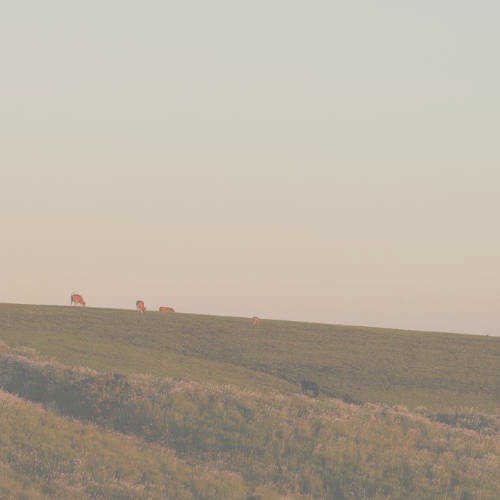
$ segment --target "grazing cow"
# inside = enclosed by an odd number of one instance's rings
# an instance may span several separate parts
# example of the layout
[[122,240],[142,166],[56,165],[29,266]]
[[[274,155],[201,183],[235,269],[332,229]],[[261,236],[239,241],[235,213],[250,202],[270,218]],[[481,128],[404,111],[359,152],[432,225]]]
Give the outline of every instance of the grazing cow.
[[309,392],[314,396],[312,397],[317,397],[319,394],[319,388],[317,383],[306,379],[302,379],[300,383],[301,385],[302,391],[304,394],[308,394]]
[[81,294],[73,293],[71,295],[71,305],[75,305],[76,306],[80,304],[83,307],[87,306]]
[[137,300],[136,303],[137,312],[143,315],[146,309],[144,302],[145,301],[139,300]]
[[256,316],[255,316],[252,318],[253,326],[256,326],[260,321],[260,319]]
[[160,306],[159,308],[159,312],[168,313],[174,313],[175,311],[172,307],[164,306]]

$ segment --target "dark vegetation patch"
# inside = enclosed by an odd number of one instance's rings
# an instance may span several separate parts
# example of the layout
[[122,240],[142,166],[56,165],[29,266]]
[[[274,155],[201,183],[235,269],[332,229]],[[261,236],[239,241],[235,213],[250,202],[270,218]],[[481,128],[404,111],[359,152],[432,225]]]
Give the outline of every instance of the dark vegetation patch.
[[452,426],[487,433],[492,435],[498,433],[499,427],[499,417],[481,413],[473,409],[471,410],[462,409],[462,411],[456,411],[452,413],[447,413],[439,412],[437,413],[426,410],[420,410],[419,412],[431,420]]
[[305,394],[312,394],[313,397],[318,397],[319,395],[319,387],[317,383],[306,379],[302,379],[300,383],[301,385],[302,392]]

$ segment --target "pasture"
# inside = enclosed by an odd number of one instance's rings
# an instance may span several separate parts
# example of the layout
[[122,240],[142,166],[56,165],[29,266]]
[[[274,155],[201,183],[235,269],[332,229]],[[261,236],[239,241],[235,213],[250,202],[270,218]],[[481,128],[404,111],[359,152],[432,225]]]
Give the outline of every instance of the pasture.
[[35,498],[223,498],[246,499],[309,498],[356,499],[360,498],[497,499],[500,488],[497,472],[498,405],[500,338],[263,320],[253,327],[252,319],[148,312],[142,317],[134,311],[2,304],[0,308],[0,493]]
[[421,406],[438,410],[473,406],[485,411],[496,411],[500,398],[500,338],[446,333],[430,333],[350,326],[263,320],[254,328],[250,318],[222,317],[175,313],[166,315],[148,311],[142,319],[134,311],[92,308],[79,309],[67,307],[0,304],[0,339],[10,345],[35,348],[42,356],[69,364],[128,374],[137,373],[174,377],[261,389],[273,389],[285,392],[299,392],[302,377],[317,383],[323,394],[371,403],[402,404],[410,408]]

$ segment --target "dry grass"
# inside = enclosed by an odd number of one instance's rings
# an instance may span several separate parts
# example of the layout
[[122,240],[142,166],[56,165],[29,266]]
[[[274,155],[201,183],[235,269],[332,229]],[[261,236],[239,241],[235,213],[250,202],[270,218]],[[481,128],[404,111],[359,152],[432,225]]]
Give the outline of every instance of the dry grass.
[[184,499],[201,498],[240,498],[246,494],[246,486],[239,475],[189,466],[176,458],[174,453],[164,447],[146,445],[139,439],[100,429],[99,427],[59,416],[37,405],[0,391],[0,469],[3,473],[0,483],[0,491],[15,498],[50,498],[59,497],[76,499],[81,498],[180,498]]
[[[192,466],[204,466],[225,473],[230,472],[244,479],[240,490],[242,495],[263,491],[277,491],[284,495],[343,498],[495,498],[500,490],[496,473],[498,462],[496,446],[497,427],[494,419],[489,418],[476,430],[436,421],[423,413],[410,411],[405,408],[371,404],[355,405],[335,399],[312,399],[303,395],[251,390],[169,378],[155,378],[142,375],[125,377],[84,370],[75,370],[13,354],[0,357],[0,385],[5,389],[41,403],[63,414],[94,423],[107,432],[118,431],[142,440],[154,447],[159,445],[173,450]],[[474,422],[477,415],[470,411],[466,423]]]

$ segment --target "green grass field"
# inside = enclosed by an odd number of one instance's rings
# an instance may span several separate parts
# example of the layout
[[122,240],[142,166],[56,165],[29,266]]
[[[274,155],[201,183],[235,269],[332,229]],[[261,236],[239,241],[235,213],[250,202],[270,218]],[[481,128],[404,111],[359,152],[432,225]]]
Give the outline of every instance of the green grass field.
[[285,392],[297,392],[301,377],[317,382],[321,389],[333,395],[347,395],[362,402],[403,404],[411,408],[423,406],[437,410],[473,406],[486,411],[496,411],[500,398],[500,338],[443,333],[426,333],[384,329],[264,320],[255,328],[247,318],[222,317],[148,312],[142,320],[132,311],[86,308],[13,305],[2,304],[0,308],[0,338],[9,345],[34,348],[45,357],[69,364],[128,374],[135,373],[177,377],[261,389],[267,388]]
[[[61,496],[109,498],[276,498],[282,496],[310,498],[496,498],[499,492],[496,443],[500,389],[500,338],[265,320],[253,328],[251,319],[149,312],[142,319],[133,311],[104,309],[0,304],[0,384],[3,415],[20,414],[0,421],[4,453],[0,453],[0,483],[5,490],[31,498]],[[301,394],[300,379],[316,382],[321,391],[318,399]],[[25,454],[47,458],[49,466],[38,468]],[[52,432],[57,446],[50,447],[45,437],[32,441],[26,435],[46,436]],[[88,431],[87,447],[77,436]],[[124,438],[123,458],[119,456],[120,435]],[[22,432],[14,423],[22,420]]]

